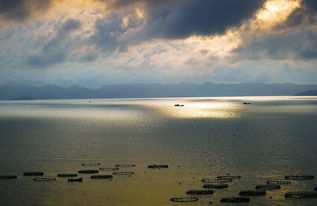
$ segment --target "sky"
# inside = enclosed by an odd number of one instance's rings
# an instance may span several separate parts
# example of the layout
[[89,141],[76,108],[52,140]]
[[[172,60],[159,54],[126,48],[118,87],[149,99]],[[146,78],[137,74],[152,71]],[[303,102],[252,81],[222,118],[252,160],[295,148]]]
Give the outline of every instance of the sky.
[[317,84],[317,0],[143,0],[0,0],[0,85],[41,85],[54,84],[67,87],[76,85],[94,88],[109,84],[136,83],[178,83],[183,82],[202,83],[206,82],[225,83],[253,82],[278,83]]

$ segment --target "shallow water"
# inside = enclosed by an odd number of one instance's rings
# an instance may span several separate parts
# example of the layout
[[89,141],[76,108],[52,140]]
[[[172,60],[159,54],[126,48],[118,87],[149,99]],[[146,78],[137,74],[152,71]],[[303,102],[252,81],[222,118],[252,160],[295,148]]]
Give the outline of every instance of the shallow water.
[[[317,175],[316,151],[317,147],[317,97],[227,97],[225,98],[181,98],[70,100],[4,101],[0,101],[0,174],[10,174],[19,175],[17,180],[0,180],[0,204],[10,206],[28,205],[55,206],[83,206],[87,205],[140,206],[208,205],[209,200],[214,205],[225,205],[219,202],[220,198],[228,196],[236,196],[241,189],[254,189],[256,184],[262,184],[269,179],[282,178],[286,175],[299,174],[310,174]],[[114,176],[113,180],[92,180],[88,174],[81,175],[84,179],[84,183],[67,183],[65,178],[58,178],[53,182],[34,182],[32,177],[22,177],[24,171],[42,171],[50,177],[63,172],[76,172],[81,169],[94,169],[133,162],[137,167],[120,169],[120,171],[135,171],[135,176]],[[305,200],[284,200],[284,193],[289,191],[312,190],[317,184],[317,180],[296,181],[289,185],[283,185],[281,190],[271,191],[264,197],[252,197],[251,203],[238,205],[317,205],[317,199]],[[192,203],[172,203],[170,197],[184,196],[187,190],[202,188],[201,178],[228,174],[241,175],[241,179],[229,183],[229,189],[216,190],[213,195],[201,197],[199,201]],[[147,164],[169,164],[169,169],[152,170],[147,168]],[[101,162],[101,166],[82,167],[82,162]],[[174,104],[184,104],[184,107],[175,107]],[[245,106],[243,102],[252,102]],[[112,174],[105,171],[100,174]]]

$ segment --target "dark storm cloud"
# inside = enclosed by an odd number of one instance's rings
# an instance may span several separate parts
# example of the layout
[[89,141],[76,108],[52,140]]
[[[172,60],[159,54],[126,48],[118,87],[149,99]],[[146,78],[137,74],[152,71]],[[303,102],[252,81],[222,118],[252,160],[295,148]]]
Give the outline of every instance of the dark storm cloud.
[[51,1],[52,0],[0,0],[0,18],[4,18],[6,20],[22,21],[29,17],[34,13],[41,12],[49,8]]
[[316,23],[317,21],[316,17],[317,11],[317,1],[315,0],[303,0],[302,3],[301,7],[297,9],[290,15],[288,19],[283,26],[289,27],[296,26],[302,23],[311,24]]
[[74,45],[70,42],[69,35],[72,31],[79,29],[81,25],[79,21],[73,19],[69,19],[63,24],[58,28],[58,31],[56,35],[53,39],[47,40],[49,39],[46,40],[43,47],[38,50],[40,51],[36,53],[27,57],[27,64],[34,67],[44,67],[50,65],[52,65],[63,62],[67,59],[67,57],[70,47]]
[[299,59],[304,60],[317,59],[317,34],[310,31],[306,31],[304,32],[293,33],[291,34],[286,32],[286,33],[265,36],[251,41],[246,40],[243,46],[235,50],[236,53],[245,58],[255,60],[263,59],[284,60],[297,60]]
[[224,33],[228,28],[238,26],[245,20],[253,16],[257,9],[258,9],[263,5],[264,1],[262,0],[223,0],[219,1],[211,0],[194,0],[190,1],[186,1],[156,10],[152,9],[144,31],[147,38],[164,38],[175,39],[184,38],[193,35],[208,35]]
[[[210,35],[224,33],[228,28],[240,25],[244,20],[252,17],[257,9],[261,8],[265,0],[223,0],[219,1],[213,0],[174,0],[176,1],[164,0],[159,1],[155,0],[118,0],[111,3],[113,14],[101,19],[96,22],[96,33],[89,39],[100,49],[109,52],[117,50],[124,51],[129,45],[138,44],[144,41],[155,39],[179,39],[188,37],[192,35]],[[142,2],[145,7],[145,19],[140,20],[130,19],[128,28],[122,28],[122,19],[125,15],[124,8],[130,8],[137,5]],[[118,12],[121,7],[123,9]]]

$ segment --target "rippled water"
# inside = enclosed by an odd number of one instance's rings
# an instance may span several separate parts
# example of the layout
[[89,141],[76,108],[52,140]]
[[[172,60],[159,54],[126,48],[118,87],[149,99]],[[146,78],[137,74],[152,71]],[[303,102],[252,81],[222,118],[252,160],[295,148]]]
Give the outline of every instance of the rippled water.
[[[231,98],[187,98],[63,100],[13,101],[0,101],[0,174],[10,174],[19,175],[17,180],[0,180],[0,205],[13,206],[54,206],[99,206],[103,205],[120,206],[145,206],[208,205],[209,200],[214,205],[225,205],[219,202],[220,198],[228,196],[236,196],[241,189],[254,189],[255,185],[264,183],[267,179],[282,178],[286,175],[295,174],[310,174],[317,175],[317,126],[317,97],[233,97]],[[24,171],[43,171],[45,175],[52,176],[62,172],[76,172],[80,169],[90,168],[95,169],[100,166],[84,167],[80,164],[84,162],[100,162],[104,168],[119,164],[135,163],[137,167],[120,169],[124,171],[135,171],[133,177],[123,176],[114,176],[113,180],[92,180],[86,173],[83,183],[67,183],[65,179],[59,178],[53,182],[34,182],[31,177],[22,177]],[[198,189],[202,187],[200,179],[206,176],[228,175],[241,175],[242,179],[229,183],[229,189],[216,190],[213,195],[201,197],[199,201],[192,203],[174,203],[170,201],[171,197],[183,196],[188,189]],[[289,185],[283,185],[281,190],[271,191],[264,197],[254,197],[249,204],[238,204],[243,205],[317,205],[317,199],[305,200],[284,200],[284,193],[289,191],[312,190],[317,184],[317,180],[296,181]],[[169,169],[152,170],[147,169],[147,164],[169,164]],[[184,104],[184,107],[175,107],[174,104]],[[101,172],[101,174],[112,174],[109,172]],[[252,102],[245,106],[243,102]]]

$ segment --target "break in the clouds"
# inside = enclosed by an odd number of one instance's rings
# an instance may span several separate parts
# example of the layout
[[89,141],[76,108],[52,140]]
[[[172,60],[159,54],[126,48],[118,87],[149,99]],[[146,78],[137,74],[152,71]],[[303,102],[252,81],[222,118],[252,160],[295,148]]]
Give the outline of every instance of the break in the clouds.
[[0,21],[3,26],[0,29],[0,83],[12,82],[21,83],[52,83],[68,85],[76,84],[88,86],[90,81],[93,86],[112,83],[133,82],[179,82],[183,81],[198,82],[208,81],[225,82],[260,81],[273,82],[316,83],[311,77],[317,74],[316,64],[317,60],[317,29],[315,25],[317,17],[317,4],[315,0],[177,0],[84,0],[0,0]]

